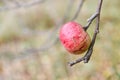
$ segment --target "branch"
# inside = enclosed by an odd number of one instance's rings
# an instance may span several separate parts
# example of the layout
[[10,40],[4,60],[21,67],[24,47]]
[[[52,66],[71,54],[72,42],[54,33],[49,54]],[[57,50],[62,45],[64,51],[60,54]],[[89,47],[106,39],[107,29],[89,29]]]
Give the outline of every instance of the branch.
[[8,1],[7,0],[3,0],[3,3],[6,4],[6,6],[0,7],[0,11],[3,11],[17,9],[23,7],[28,7],[41,3],[42,3],[46,0],[35,0],[25,3],[22,2],[22,4],[20,1],[16,1],[14,0],[14,2],[12,2],[16,5],[14,6],[8,6],[7,3],[8,5]]
[[99,28],[100,18],[100,14],[103,0],[99,0],[99,3],[96,13],[88,19],[88,22],[86,27],[83,28],[86,30],[87,30],[94,19],[96,18],[96,25],[93,37],[90,45],[87,52],[86,53],[83,57],[78,59],[74,61],[69,63],[70,66],[72,66],[82,61],[84,61],[84,63],[88,63],[89,59],[90,60],[93,50],[94,45],[95,43],[96,37],[99,32]]
[[100,13],[97,12],[91,16],[87,21],[88,23],[83,27],[85,31],[89,28],[90,25],[93,21],[98,15]]
[[75,14],[71,20],[71,21],[75,20],[78,16],[82,7],[85,0],[80,0],[80,1],[77,11],[76,10]]

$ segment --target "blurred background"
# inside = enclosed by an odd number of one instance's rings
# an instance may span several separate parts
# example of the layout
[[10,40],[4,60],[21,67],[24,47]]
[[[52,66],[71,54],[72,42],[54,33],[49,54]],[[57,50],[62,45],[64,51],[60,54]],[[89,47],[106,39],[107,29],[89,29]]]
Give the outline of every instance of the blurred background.
[[[83,56],[85,54],[81,55],[73,55],[67,52],[61,44],[58,38],[60,26],[69,21],[72,19],[77,22],[83,25],[83,26],[87,24],[87,20],[91,15],[95,13],[98,4],[98,0],[1,0],[0,3],[0,80],[120,80],[120,36],[119,38],[120,32],[120,1],[118,0],[103,0],[103,4],[101,13],[100,32],[97,37],[97,39],[94,48],[93,54],[89,63],[85,64],[82,62],[77,64],[72,67],[71,68],[67,63],[73,61]],[[95,26],[95,21],[94,21],[88,30],[88,34],[89,32],[91,39],[93,34]],[[79,9],[80,6],[80,11],[78,16],[74,18],[75,14]]]

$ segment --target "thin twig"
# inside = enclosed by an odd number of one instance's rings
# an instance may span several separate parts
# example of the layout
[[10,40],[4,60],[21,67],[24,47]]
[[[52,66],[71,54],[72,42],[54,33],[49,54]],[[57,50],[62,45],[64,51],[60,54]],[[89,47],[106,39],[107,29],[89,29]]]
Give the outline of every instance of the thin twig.
[[89,28],[90,25],[93,21],[98,15],[98,12],[97,12],[91,16],[87,21],[88,23],[83,27],[85,31]]
[[7,0],[4,1],[4,0],[3,1],[5,4],[6,2],[6,6],[0,7],[0,11],[5,11],[17,9],[23,7],[25,8],[28,7],[41,3],[42,3],[46,0],[34,0],[30,2],[25,3],[21,3],[17,1],[14,1],[15,5],[16,6],[8,6],[7,3]]
[[[89,20],[90,22],[88,22],[89,23],[89,25],[91,24],[92,21],[96,18],[96,27],[95,28],[94,34],[90,45],[86,54],[82,58],[80,58],[72,62],[69,63],[70,66],[76,65],[75,64],[79,63],[79,62],[84,61],[84,63],[88,63],[89,60],[90,60],[93,51],[93,48],[95,43],[96,37],[99,32],[99,23],[100,23],[100,12],[101,12],[102,2],[103,2],[103,0],[99,0],[99,4],[96,12],[97,14],[96,15],[93,15],[93,17],[90,17],[90,20]],[[87,26],[86,31],[89,26]],[[93,18],[93,19],[92,18]]]
[[71,20],[71,21],[75,20],[78,16],[82,7],[85,0],[80,0],[78,8],[76,12],[75,13],[75,14]]

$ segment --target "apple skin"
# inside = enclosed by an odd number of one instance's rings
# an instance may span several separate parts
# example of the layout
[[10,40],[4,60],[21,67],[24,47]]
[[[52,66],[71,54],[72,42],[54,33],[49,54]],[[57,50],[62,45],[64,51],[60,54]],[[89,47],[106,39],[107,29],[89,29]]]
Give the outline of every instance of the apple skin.
[[91,41],[90,37],[87,32],[83,29],[82,25],[81,25],[76,22],[70,21],[72,22],[68,22],[61,27],[59,35],[59,38],[61,42],[68,52],[72,53],[73,54],[81,54],[87,50],[90,45]]

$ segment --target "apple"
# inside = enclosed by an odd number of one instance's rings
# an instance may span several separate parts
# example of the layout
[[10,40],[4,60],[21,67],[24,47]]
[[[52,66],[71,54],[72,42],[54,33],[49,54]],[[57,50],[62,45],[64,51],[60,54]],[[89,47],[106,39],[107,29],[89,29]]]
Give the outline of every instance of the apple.
[[79,23],[72,21],[70,22],[68,22],[63,25],[60,30],[59,37],[60,40],[64,47],[65,47],[67,51],[73,54],[81,54],[87,50],[90,45],[91,41],[89,34],[83,29],[82,25],[79,24]]

